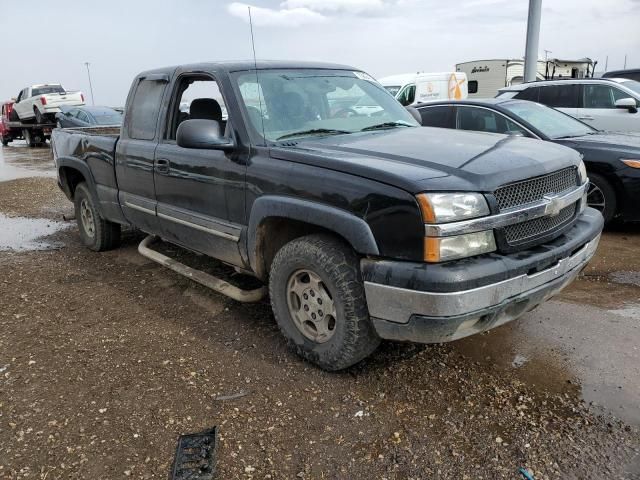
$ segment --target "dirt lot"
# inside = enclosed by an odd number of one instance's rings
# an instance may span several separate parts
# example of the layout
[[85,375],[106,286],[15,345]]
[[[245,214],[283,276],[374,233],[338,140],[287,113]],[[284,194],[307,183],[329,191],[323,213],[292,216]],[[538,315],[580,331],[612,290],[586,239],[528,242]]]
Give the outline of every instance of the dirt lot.
[[[136,254],[141,234],[126,232],[122,248],[99,255],[80,247],[75,226],[61,219],[72,208],[54,184],[49,149],[30,150],[18,144],[0,151],[0,282],[0,478],[70,479],[168,478],[178,435],[219,426],[218,479],[289,479],[518,479],[520,467],[528,468],[537,479],[640,479],[640,228],[628,226],[606,234],[596,258],[583,277],[560,297],[517,321],[488,333],[450,344],[425,347],[385,343],[371,360],[340,374],[327,374],[299,360],[286,349],[267,303],[245,306],[210,292]],[[43,230],[54,235],[32,241]],[[15,251],[19,245],[30,245],[31,250]],[[217,397],[243,394],[228,401]],[[44,220],[34,223],[17,217]]]

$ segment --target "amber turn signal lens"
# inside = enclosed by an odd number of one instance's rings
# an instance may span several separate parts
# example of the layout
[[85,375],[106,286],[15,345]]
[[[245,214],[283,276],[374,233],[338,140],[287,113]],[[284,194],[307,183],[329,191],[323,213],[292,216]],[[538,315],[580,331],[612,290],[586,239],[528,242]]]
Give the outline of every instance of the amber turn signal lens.
[[416,196],[422,215],[423,221],[426,223],[436,223],[436,218],[434,210],[428,197],[424,193]]
[[621,161],[626,164],[628,166],[632,168],[636,168],[640,169],[640,160],[624,159]]
[[430,263],[436,263],[440,261],[440,238],[428,237],[424,237],[424,261]]

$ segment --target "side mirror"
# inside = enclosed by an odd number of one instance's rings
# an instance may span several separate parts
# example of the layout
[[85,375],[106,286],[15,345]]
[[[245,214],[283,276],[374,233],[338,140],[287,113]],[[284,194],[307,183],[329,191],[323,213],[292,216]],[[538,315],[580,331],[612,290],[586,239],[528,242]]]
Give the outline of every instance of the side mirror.
[[220,123],[214,120],[194,119],[183,121],[178,127],[176,137],[177,145],[184,148],[200,149],[229,150],[235,149],[235,145],[230,139],[226,138],[222,135]]
[[414,118],[422,127],[422,119],[421,115],[417,109],[411,106],[405,106],[405,108]]
[[638,109],[637,103],[635,99],[631,98],[622,98],[624,99],[620,99],[615,102],[615,106],[616,108],[625,109],[629,111],[629,113],[637,113]]

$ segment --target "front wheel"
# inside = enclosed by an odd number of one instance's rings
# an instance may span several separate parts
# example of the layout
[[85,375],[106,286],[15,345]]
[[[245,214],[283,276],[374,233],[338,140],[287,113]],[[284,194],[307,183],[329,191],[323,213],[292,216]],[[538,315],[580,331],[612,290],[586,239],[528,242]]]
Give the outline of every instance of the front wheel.
[[587,205],[600,211],[604,217],[605,225],[609,224],[614,218],[617,211],[617,201],[615,191],[609,182],[603,177],[597,174],[590,173],[589,175],[590,185],[588,186],[587,201]]
[[74,198],[75,214],[82,242],[85,246],[94,251],[103,251],[115,248],[120,244],[121,226],[102,218],[96,207],[86,183],[80,183],[76,188]]
[[339,240],[327,235],[312,235],[291,241],[279,250],[272,263],[269,281],[270,298],[276,320],[290,347],[300,356],[326,370],[335,371],[354,365],[368,356],[378,347],[380,340],[374,329],[368,313],[363,284],[360,275],[358,258],[351,248]]

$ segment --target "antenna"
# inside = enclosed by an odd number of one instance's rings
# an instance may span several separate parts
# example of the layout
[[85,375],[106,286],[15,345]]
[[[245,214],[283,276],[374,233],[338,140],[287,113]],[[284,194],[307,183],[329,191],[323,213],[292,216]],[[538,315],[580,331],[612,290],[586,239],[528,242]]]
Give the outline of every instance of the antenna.
[[262,104],[261,92],[262,90],[259,81],[256,55],[254,37],[252,20],[251,11],[251,7],[247,5],[248,11],[250,27],[251,40],[253,55],[257,91],[260,109],[261,121],[262,132],[266,147],[266,138],[264,126],[264,116]]

